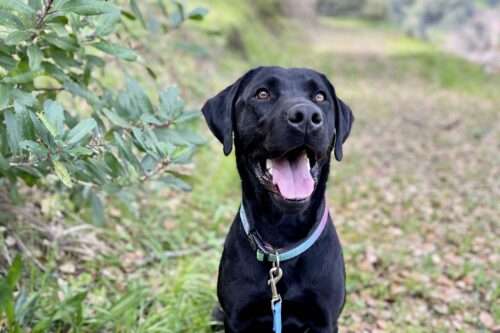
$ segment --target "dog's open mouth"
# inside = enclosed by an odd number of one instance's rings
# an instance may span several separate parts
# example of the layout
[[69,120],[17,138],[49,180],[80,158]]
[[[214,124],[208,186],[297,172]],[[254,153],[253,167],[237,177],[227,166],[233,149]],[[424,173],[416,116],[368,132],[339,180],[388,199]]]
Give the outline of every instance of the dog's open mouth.
[[278,195],[286,200],[295,201],[300,201],[308,199],[314,191],[317,182],[318,168],[318,160],[314,152],[306,148],[299,148],[288,152],[277,158],[269,158],[259,161],[256,165],[255,169],[257,177],[263,186],[268,190]]

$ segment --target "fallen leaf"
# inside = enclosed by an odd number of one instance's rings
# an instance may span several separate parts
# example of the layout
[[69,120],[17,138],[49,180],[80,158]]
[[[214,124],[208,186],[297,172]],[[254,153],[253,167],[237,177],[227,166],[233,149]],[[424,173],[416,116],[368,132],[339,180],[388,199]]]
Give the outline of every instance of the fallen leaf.
[[7,246],[11,247],[15,245],[16,244],[16,240],[13,237],[9,236],[5,239],[5,244],[6,242]]
[[69,274],[71,274],[75,273],[76,270],[75,265],[71,262],[67,262],[65,263],[59,267],[59,270],[64,273]]
[[493,317],[488,313],[484,311],[480,313],[479,318],[483,325],[489,328],[493,327],[495,323]]

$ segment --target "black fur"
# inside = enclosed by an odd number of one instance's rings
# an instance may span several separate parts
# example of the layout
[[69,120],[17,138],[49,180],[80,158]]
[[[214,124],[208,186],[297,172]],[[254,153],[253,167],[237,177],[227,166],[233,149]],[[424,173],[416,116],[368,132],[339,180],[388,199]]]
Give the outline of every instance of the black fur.
[[[211,130],[223,145],[226,156],[231,152],[234,138],[235,154],[242,185],[242,198],[249,220],[265,241],[278,248],[303,240],[321,217],[332,149],[338,162],[343,158],[342,146],[349,135],[354,118],[349,107],[337,97],[333,86],[324,75],[308,69],[271,67],[259,67],[248,72],[233,84],[206,102],[202,111]],[[283,332],[337,332],[337,321],[345,301],[345,273],[341,247],[334,225],[330,221],[317,242],[307,251],[298,257],[282,263],[283,277],[278,284],[278,289],[283,299]],[[270,263],[257,261],[256,256],[247,239],[237,214],[227,236],[219,269],[218,286],[219,309],[214,310],[215,317],[223,320],[225,332],[272,333],[271,294],[267,283]],[[315,190],[307,200],[290,202],[269,191],[258,179],[255,172],[255,165],[265,159],[279,157],[292,150],[303,148],[312,151],[317,158],[318,170]],[[299,126],[290,123],[288,111],[298,107],[307,115],[311,113],[320,113],[321,123],[314,127],[309,123]],[[255,96],[261,88],[267,89],[271,96],[269,100],[258,100]],[[324,102],[318,103],[312,99],[320,91],[327,97]]]

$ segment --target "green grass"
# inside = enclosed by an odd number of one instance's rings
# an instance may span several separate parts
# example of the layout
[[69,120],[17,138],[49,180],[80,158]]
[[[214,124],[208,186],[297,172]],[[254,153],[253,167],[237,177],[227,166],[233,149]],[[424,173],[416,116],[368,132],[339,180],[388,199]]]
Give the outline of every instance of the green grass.
[[390,42],[390,50],[389,54],[393,57],[394,61],[400,68],[404,75],[413,76],[417,75],[423,77],[428,81],[435,83],[441,88],[452,89],[468,94],[476,96],[494,97],[497,93],[494,87],[500,85],[500,78],[496,75],[488,74],[479,66],[453,55],[447,53],[439,49],[438,47],[410,37],[400,38]]
[[[287,28],[281,33],[269,31],[280,28],[264,26],[248,3],[243,1],[227,2],[209,1],[212,13],[202,25],[190,24],[187,30],[146,42],[156,43],[158,55],[164,62],[151,61],[151,66],[160,74],[157,85],[178,82],[195,107],[233,81],[247,69],[260,64],[312,67],[324,72],[332,79],[340,95],[354,110],[356,121],[342,163],[333,162],[328,198],[344,248],[346,262],[348,299],[341,321],[342,332],[358,332],[376,329],[385,332],[412,332],[485,331],[484,312],[498,323],[500,319],[498,274],[498,217],[500,213],[495,197],[500,160],[495,149],[499,138],[498,76],[487,75],[477,66],[444,53],[436,47],[401,35],[388,26],[351,20],[322,20],[317,27],[280,19],[276,26]],[[24,258],[23,277],[15,294],[19,304],[16,310],[17,321],[25,328],[46,325],[42,332],[209,332],[210,313],[215,300],[216,277],[222,242],[239,203],[240,189],[233,156],[224,157],[220,146],[200,120],[199,129],[209,142],[195,157],[195,162],[181,172],[191,172],[192,191],[185,193],[149,186],[132,197],[120,193],[106,202],[110,218],[106,226],[68,234],[56,243],[24,223],[8,224],[9,229],[0,231],[0,251],[16,252],[7,240],[14,233],[39,252],[35,254],[46,271],[42,272],[28,257]],[[19,210],[19,219],[31,214],[64,231],[85,224],[85,217],[78,215],[60,216],[61,197],[48,193],[40,200],[42,209]],[[232,30],[239,34],[244,51],[228,48],[227,39]],[[175,47],[181,43],[198,46],[197,50]],[[0,317],[0,333],[7,322]]]

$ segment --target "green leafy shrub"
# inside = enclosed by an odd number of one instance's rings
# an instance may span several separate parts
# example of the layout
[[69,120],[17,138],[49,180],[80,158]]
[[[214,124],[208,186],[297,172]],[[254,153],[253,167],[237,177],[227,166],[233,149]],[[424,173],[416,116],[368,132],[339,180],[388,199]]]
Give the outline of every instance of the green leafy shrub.
[[[158,103],[153,102],[139,83],[130,77],[125,78],[126,88],[117,91],[103,84],[108,62],[132,62],[141,60],[135,50],[129,47],[137,33],[131,34],[126,24],[133,24],[133,28],[160,27],[167,31],[176,28],[186,19],[200,20],[207,12],[200,7],[187,12],[181,2],[173,1],[168,8],[158,0],[159,11],[164,15],[163,21],[148,21],[142,13],[136,1],[131,0],[127,6],[100,0],[30,0],[26,2],[15,0],[1,0],[0,5],[0,185],[7,185],[13,199],[17,197],[17,185],[21,181],[30,186],[43,186],[51,190],[67,190],[78,208],[89,207],[95,223],[104,223],[103,195],[151,179],[184,189],[188,186],[170,171],[171,166],[188,162],[196,146],[203,141],[189,130],[188,122],[196,116],[197,112],[187,112],[176,86],[160,92]],[[150,68],[145,67],[145,72],[155,76]]]

